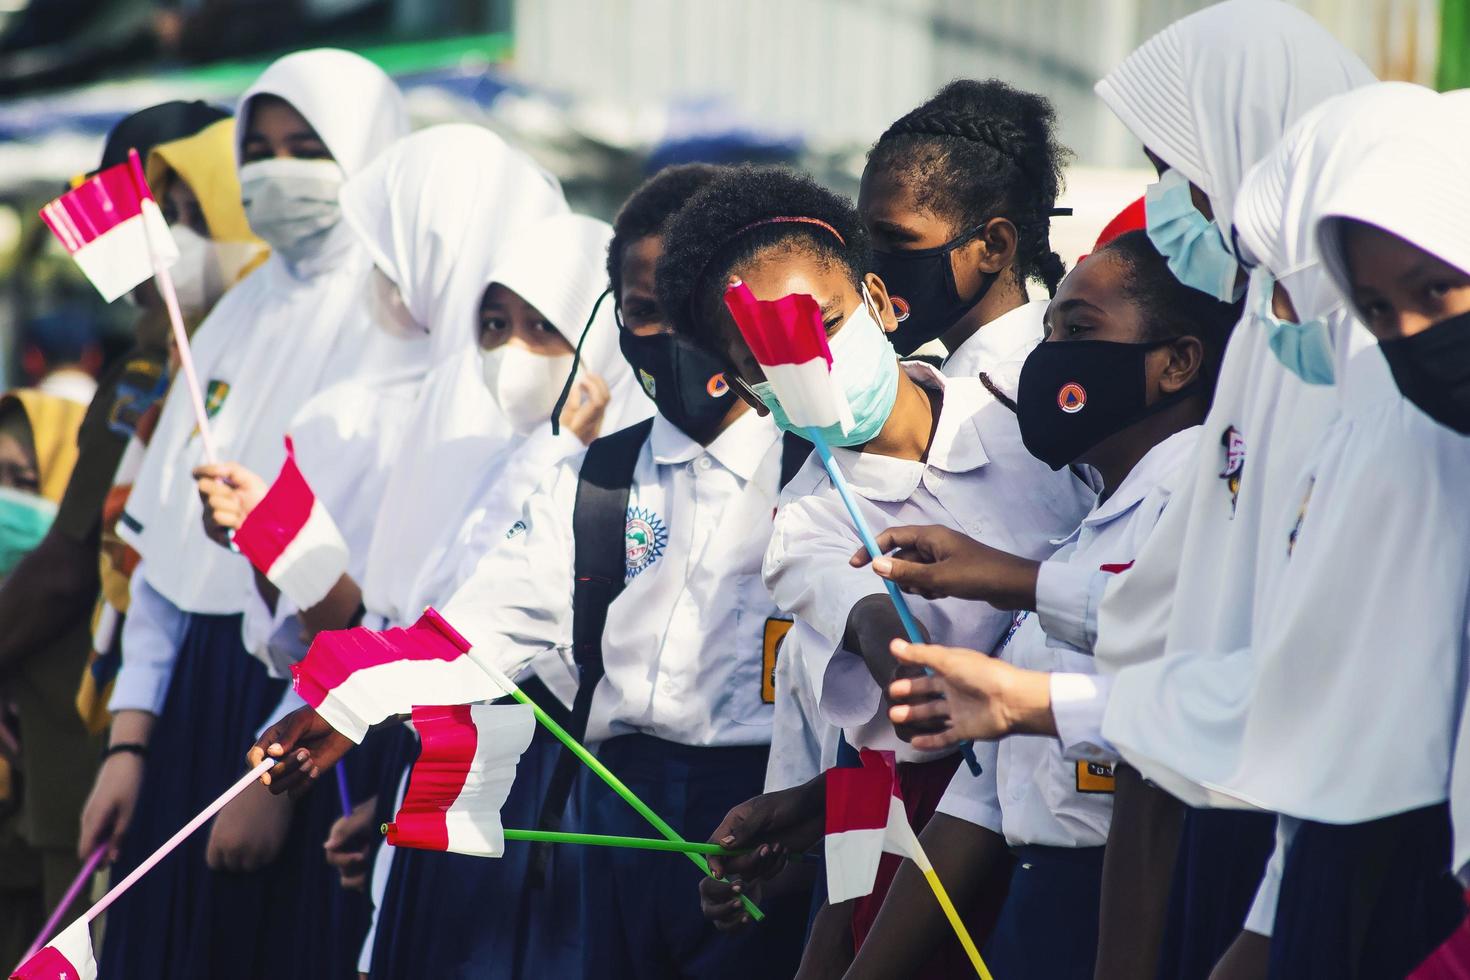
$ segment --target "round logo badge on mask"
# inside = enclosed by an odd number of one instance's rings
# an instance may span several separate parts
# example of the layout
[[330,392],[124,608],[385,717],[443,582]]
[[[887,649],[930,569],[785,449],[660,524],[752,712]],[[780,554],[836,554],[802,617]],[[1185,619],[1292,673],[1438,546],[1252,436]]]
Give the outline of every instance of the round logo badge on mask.
[[902,323],[907,320],[910,314],[910,307],[908,303],[904,298],[895,295],[890,297],[891,303],[897,323]]
[[710,397],[717,398],[723,397],[730,389],[723,373],[712,375],[707,382],[706,389]]
[[1066,414],[1074,414],[1082,410],[1086,403],[1086,391],[1081,385],[1074,382],[1068,382],[1058,391],[1057,400],[1058,407]]

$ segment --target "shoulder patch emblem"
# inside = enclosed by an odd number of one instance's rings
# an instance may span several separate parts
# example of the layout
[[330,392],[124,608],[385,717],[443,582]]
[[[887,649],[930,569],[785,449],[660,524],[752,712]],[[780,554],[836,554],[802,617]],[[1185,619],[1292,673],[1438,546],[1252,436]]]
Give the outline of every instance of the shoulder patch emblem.
[[663,553],[667,546],[669,537],[667,527],[659,516],[650,510],[640,507],[630,507],[627,512],[627,520],[625,529],[626,569],[626,581],[630,581],[653,564]]
[[1239,431],[1232,425],[1227,428],[1222,435],[1221,442],[1225,454],[1224,467],[1219,475],[1226,483],[1231,496],[1232,516],[1234,516],[1245,463],[1246,451],[1245,441]]
[[212,418],[219,412],[226,400],[230,391],[230,383],[213,379],[208,382],[204,396],[205,407],[207,416]]
[[528,528],[524,520],[517,519],[510,527],[506,533],[505,538],[509,540],[525,532]]

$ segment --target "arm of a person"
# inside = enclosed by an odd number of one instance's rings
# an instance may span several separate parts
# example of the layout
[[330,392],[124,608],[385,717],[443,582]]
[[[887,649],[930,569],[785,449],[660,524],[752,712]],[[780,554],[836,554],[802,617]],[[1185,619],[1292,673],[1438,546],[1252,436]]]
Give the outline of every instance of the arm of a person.
[[123,662],[116,679],[109,705],[111,712],[135,710],[157,715],[162,709],[187,624],[187,614],[176,607],[148,584],[146,577],[147,561],[138,566],[130,580],[130,604],[128,614],[124,620],[122,638]]
[[[910,859],[904,861],[895,877],[866,941],[845,976],[850,980],[900,980],[914,975],[915,964],[924,962],[933,950],[956,940],[922,873]],[[945,813],[936,813],[921,835],[921,841],[957,910],[973,910],[987,907],[986,897],[1000,892],[1010,868],[1010,856],[1003,838],[993,831]],[[965,923],[978,947],[983,946],[988,937],[970,915]]]
[[76,541],[54,525],[35,549],[25,556],[0,585],[0,622],[6,625],[0,632],[0,675],[13,670],[27,654],[36,652],[90,614],[100,586],[98,570],[96,541]]
[[348,628],[364,602],[361,588],[351,575],[344,573],[331,588],[323,599],[315,605],[298,612],[298,618],[305,632],[311,637],[321,632]]

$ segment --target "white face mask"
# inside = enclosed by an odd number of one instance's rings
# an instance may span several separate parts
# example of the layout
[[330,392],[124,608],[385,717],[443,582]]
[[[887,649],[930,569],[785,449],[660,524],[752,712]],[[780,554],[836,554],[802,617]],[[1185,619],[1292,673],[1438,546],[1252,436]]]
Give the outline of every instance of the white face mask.
[[411,339],[422,336],[428,332],[427,328],[417,323],[407,308],[400,289],[380,268],[374,266],[370,274],[369,293],[369,308],[373,323],[390,336],[400,339]]
[[331,160],[269,159],[245,164],[240,169],[243,207],[252,230],[289,264],[308,257],[319,248],[340,218],[339,192],[346,176],[337,162]]
[[502,410],[513,429],[520,435],[528,435],[538,427],[548,423],[573,364],[573,354],[545,356],[534,353],[518,345],[504,344],[492,350],[481,349],[483,377],[492,397]]
[[175,224],[170,229],[179,252],[179,258],[170,271],[181,310],[199,315],[207,312],[222,295],[226,288],[225,276],[213,241],[200,235],[187,225]]

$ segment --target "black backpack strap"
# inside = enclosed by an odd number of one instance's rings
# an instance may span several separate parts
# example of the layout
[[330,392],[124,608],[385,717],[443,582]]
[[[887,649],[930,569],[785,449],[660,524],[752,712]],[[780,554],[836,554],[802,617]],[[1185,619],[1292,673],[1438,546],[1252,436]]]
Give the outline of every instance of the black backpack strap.
[[[596,440],[589,446],[580,472],[573,513],[574,553],[574,580],[572,637],[573,657],[579,671],[579,684],[566,730],[579,741],[584,740],[593,694],[604,674],[602,638],[609,607],[624,588],[626,567],[626,518],[635,464],[652,428],[652,418]],[[564,747],[556,762],[538,823],[542,829],[555,830],[560,826],[578,767],[578,759]],[[544,871],[546,851],[540,847],[533,866],[538,879]]]
[[800,470],[812,452],[814,447],[807,439],[793,432],[785,432],[783,436],[779,490],[783,490]]

